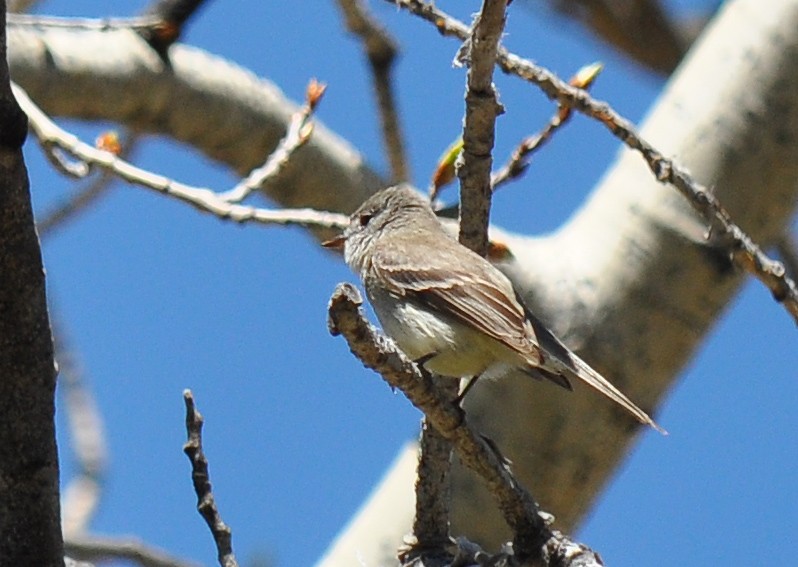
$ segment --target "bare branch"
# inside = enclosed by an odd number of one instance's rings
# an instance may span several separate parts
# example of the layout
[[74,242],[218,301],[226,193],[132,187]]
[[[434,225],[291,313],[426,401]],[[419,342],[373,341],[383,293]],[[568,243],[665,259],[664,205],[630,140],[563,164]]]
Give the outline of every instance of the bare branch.
[[463,136],[463,149],[460,155],[458,173],[461,185],[459,242],[483,256],[487,254],[488,247],[488,231],[492,190],[491,185],[492,151],[494,146],[496,117],[503,112],[503,108],[498,102],[493,82],[493,75],[499,42],[504,29],[507,0],[484,0],[481,11],[476,17],[470,33],[456,60],[469,66],[467,78],[466,103]]
[[709,224],[707,236],[711,244],[727,253],[736,266],[752,274],[771,290],[775,300],[781,303],[798,324],[798,289],[793,281],[786,275],[783,265],[767,256],[755,242],[737,225],[708,188],[694,180],[685,169],[674,160],[665,157],[649,143],[640,136],[632,124],[621,116],[605,102],[594,100],[586,91],[572,87],[562,81],[549,71],[511,54],[506,54],[502,59],[507,70],[537,85],[549,96],[597,120],[630,148],[640,153],[657,180],[672,185],[687,199],[689,203]]
[[276,178],[288,163],[293,153],[309,140],[313,129],[313,125],[310,119],[325,90],[325,85],[312,80],[308,86],[305,104],[292,116],[285,136],[281,139],[276,148],[261,167],[255,169],[243,180],[231,190],[218,194],[219,199],[232,203],[238,203],[245,199],[252,191],[260,189],[271,179]]
[[80,560],[97,562],[118,559],[133,561],[144,567],[198,567],[197,564],[175,557],[162,550],[150,546],[135,538],[108,537],[92,535],[81,535],[67,538],[65,545],[66,553],[72,557]]
[[[230,61],[192,46],[173,44],[167,65],[139,35],[127,29],[106,31],[52,28],[17,27],[11,29],[12,44],[9,54],[16,78],[48,114],[92,120],[99,118],[124,124],[138,131],[163,134],[197,149],[210,159],[227,164],[242,176],[261,164],[284,135],[291,115],[300,107],[288,99],[273,83]],[[285,207],[350,212],[372,193],[386,185],[386,181],[368,167],[363,156],[348,143],[317,122],[312,138],[281,175],[268,189],[268,195]],[[336,191],[318,191],[319,179]],[[109,56],[114,60],[114,65],[106,65]],[[146,93],[137,87],[146,83]]]
[[195,406],[193,396],[190,390],[185,390],[183,394],[186,410],[186,426],[188,439],[183,448],[192,465],[192,480],[198,499],[198,510],[206,522],[212,533],[218,552],[218,560],[221,567],[238,567],[232,548],[232,536],[230,528],[223,521],[216,506],[209,477],[208,464],[202,448],[202,428],[204,419]]
[[98,31],[106,31],[118,29],[147,30],[158,24],[159,20],[155,17],[149,16],[130,18],[104,18],[100,19],[80,18],[69,18],[22,14],[7,14],[7,24],[12,27],[41,27],[78,29]]
[[[560,128],[568,122],[573,114],[570,107],[558,105],[558,110],[540,132],[521,141],[514,151],[506,164],[497,172],[492,175],[491,182],[493,191],[497,190],[503,184],[522,175],[529,166],[528,157],[547,143]],[[599,62],[584,67],[568,82],[573,86],[586,89],[592,84],[603,67]]]
[[19,86],[13,85],[14,96],[29,117],[31,128],[45,149],[56,147],[91,167],[97,167],[113,173],[127,182],[165,194],[187,203],[204,212],[208,212],[224,220],[230,220],[238,223],[253,222],[264,224],[297,225],[312,227],[344,229],[348,224],[348,217],[337,213],[317,211],[312,209],[294,209],[272,210],[227,203],[210,189],[188,186],[136,167],[110,152],[98,149],[83,142],[73,135],[61,129],[40,110]]
[[529,166],[528,156],[543,147],[547,142],[551,140],[554,134],[566,121],[560,119],[556,114],[538,133],[523,139],[514,150],[506,164],[493,174],[491,178],[491,182],[492,190],[495,191],[508,182],[518,178],[526,171]]
[[[5,23],[0,21],[0,275],[0,421],[0,561],[5,565],[58,565],[63,563],[64,554],[60,518],[59,489],[59,466],[54,423],[56,375],[46,297],[45,274],[31,206],[29,181],[22,150],[28,129],[26,116],[15,100],[10,86]],[[5,12],[6,2],[1,1],[0,11]]]
[[[430,376],[404,355],[391,340],[377,331],[364,317],[360,308],[362,300],[356,288],[350,284],[339,284],[332,296],[328,308],[328,327],[332,335],[343,335],[353,353],[366,366],[378,372],[392,387],[401,389],[411,402],[422,411],[439,433],[453,445],[463,463],[479,475],[497,501],[503,517],[514,533],[513,551],[520,561],[542,562],[548,555],[546,548],[561,549],[566,546],[575,546],[588,550],[585,546],[571,542],[561,534],[551,531],[547,524],[548,515],[541,512],[529,493],[518,484],[505,461],[492,443],[471,428],[462,409],[441,395]],[[571,565],[572,556],[558,556],[563,562],[550,564]]]
[[[61,227],[67,222],[76,218],[79,214],[87,209],[107,192],[116,176],[111,172],[106,170],[98,177],[90,181],[83,187],[79,188],[77,192],[49,211],[45,212],[41,219],[37,223],[37,229],[41,238],[49,236],[57,229]],[[123,151],[119,155],[124,158],[131,155],[139,140],[138,136],[131,134],[121,145]]]
[[[449,564],[452,558],[449,551],[451,540],[449,533],[451,497],[451,463],[452,445],[424,418],[422,422],[422,427],[419,445],[419,454],[415,492],[416,497],[413,527],[413,539],[406,548],[400,549],[399,557],[403,565],[414,565],[414,560],[420,560],[424,565]],[[436,382],[440,388],[445,380],[454,386],[454,392],[443,390],[442,396],[454,399],[457,393],[457,381],[442,378]]]
[[[798,287],[786,274],[782,264],[768,257],[761,249],[731,218],[711,192],[706,187],[692,179],[685,169],[678,165],[675,161],[665,157],[639,135],[632,124],[621,116],[607,103],[594,100],[586,91],[570,86],[550,71],[499,47],[498,64],[504,70],[536,85],[550,98],[557,101],[599,121],[615,136],[630,148],[640,153],[658,181],[672,185],[685,197],[693,208],[708,222],[710,243],[727,253],[736,266],[752,274],[771,290],[775,300],[782,303],[798,325]],[[396,4],[433,23],[442,34],[466,40],[469,36],[468,28],[462,23],[431,5],[419,0],[395,0]]]
[[375,91],[380,118],[384,145],[391,169],[391,179],[393,184],[408,181],[410,177],[409,167],[401,125],[398,114],[392,83],[392,71],[397,51],[396,44],[385,29],[380,25],[368,11],[362,0],[338,0],[338,4],[344,16],[347,28],[361,39],[371,67],[373,84]]

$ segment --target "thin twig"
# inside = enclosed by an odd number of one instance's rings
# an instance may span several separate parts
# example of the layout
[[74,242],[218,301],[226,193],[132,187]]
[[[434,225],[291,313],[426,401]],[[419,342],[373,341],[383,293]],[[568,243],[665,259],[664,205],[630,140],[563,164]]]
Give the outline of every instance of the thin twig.
[[798,289],[795,284],[786,274],[782,264],[768,257],[754,241],[735,223],[716,197],[703,185],[694,180],[685,169],[674,160],[665,157],[638,134],[632,123],[622,117],[605,102],[594,100],[586,91],[572,87],[547,70],[511,54],[505,54],[501,58],[510,71],[539,86],[548,96],[597,120],[630,148],[640,153],[657,180],[671,185],[681,193],[710,226],[707,234],[710,244],[727,252],[734,264],[753,275],[770,289],[776,301],[780,302],[798,324]]
[[183,394],[186,410],[186,427],[188,439],[183,448],[192,465],[192,480],[198,500],[197,508],[200,514],[206,522],[213,536],[217,549],[219,565],[223,567],[238,567],[232,547],[232,536],[231,529],[224,523],[217,509],[211,486],[208,469],[208,462],[204,454],[202,446],[202,428],[204,419],[195,406],[193,396],[190,390],[185,390]]
[[[37,227],[40,237],[44,238],[51,235],[54,230],[61,227],[68,221],[74,220],[79,213],[86,210],[108,191],[116,177],[112,172],[106,170],[100,175],[90,181],[67,199],[50,210],[45,212],[37,223]],[[126,158],[130,156],[139,139],[137,135],[131,133],[121,145],[122,149],[121,157]]]
[[[424,565],[441,563],[449,565],[452,558],[450,553],[451,539],[449,534],[451,499],[451,462],[452,448],[451,443],[447,440],[424,417],[422,424],[419,446],[419,458],[415,488],[416,503],[412,534],[414,539],[407,548],[400,551],[399,557],[403,565],[413,565],[415,561],[421,561]],[[457,381],[442,377],[438,384],[445,380],[455,386],[454,392],[443,392],[444,396],[454,399],[457,394]]]
[[219,199],[232,203],[239,203],[248,197],[251,192],[263,188],[268,181],[277,177],[287,164],[295,151],[304,145],[309,140],[313,130],[313,124],[310,120],[327,87],[323,84],[312,80],[306,91],[306,100],[302,107],[292,115],[286,134],[280,141],[275,149],[270,155],[264,165],[255,169],[235,187],[229,191],[218,194]]
[[65,176],[75,179],[84,179],[90,172],[90,168],[85,162],[71,160],[69,155],[65,155],[61,148],[51,146],[45,148],[45,156],[53,167]]
[[[544,561],[549,555],[548,549],[561,549],[566,546],[578,546],[584,550],[579,557],[594,553],[589,548],[574,543],[564,536],[549,529],[546,518],[551,516],[542,513],[530,494],[519,484],[492,443],[471,428],[462,409],[440,393],[429,374],[421,371],[393,342],[374,328],[365,318],[360,308],[362,299],[356,288],[350,284],[339,284],[332,296],[328,308],[328,328],[333,335],[343,335],[351,351],[363,364],[379,373],[392,387],[400,389],[415,406],[421,410],[429,421],[454,447],[463,463],[478,474],[494,497],[505,520],[514,532],[513,550],[518,560]],[[559,557],[562,562],[549,564],[566,566],[579,559],[575,556]]]
[[392,84],[392,71],[397,52],[396,44],[385,29],[380,25],[368,11],[362,0],[337,0],[344,16],[347,28],[361,39],[372,70],[372,76],[381,123],[383,141],[390,165],[392,184],[409,181],[410,175],[406,149]]
[[[541,131],[534,135],[523,139],[513,152],[507,163],[498,171],[492,175],[491,184],[494,192],[505,183],[521,176],[529,166],[529,156],[544,146],[562,126],[569,122],[573,114],[569,106],[558,105],[558,109]],[[592,84],[603,67],[599,62],[582,67],[569,81],[570,85],[586,89]]]
[[459,242],[483,256],[487,254],[488,246],[488,232],[491,198],[491,183],[492,153],[495,137],[495,123],[497,116],[503,112],[503,107],[499,104],[493,81],[493,75],[499,42],[504,29],[507,0],[484,0],[480,13],[476,16],[472,29],[458,55],[457,62],[468,65],[465,116],[463,134],[463,148],[459,158],[458,176],[460,180],[460,217]]
[[111,172],[125,181],[172,197],[191,205],[201,211],[210,213],[221,219],[239,223],[254,222],[266,225],[297,225],[309,227],[342,229],[349,225],[349,218],[343,214],[306,209],[294,209],[272,210],[229,203],[223,200],[211,189],[192,187],[136,167],[110,152],[95,148],[60,128],[41,111],[18,85],[12,83],[13,92],[18,102],[28,116],[32,130],[47,153],[51,147],[59,148],[88,165],[88,169],[95,167]]
[[[491,189],[492,150],[494,145],[496,117],[502,112],[492,80],[497,47],[504,28],[506,0],[485,0],[480,13],[476,16],[469,42],[459,55],[459,61],[469,66],[465,99],[466,103],[463,137],[463,148],[460,153],[458,173],[461,185],[459,238],[462,243],[483,256],[487,253]],[[451,449],[445,434],[438,429],[425,428],[422,432],[422,451],[416,488],[417,500],[414,528],[417,544],[412,552],[423,557],[425,562],[434,561],[446,555],[445,547],[449,540],[450,484]],[[443,388],[443,394],[452,401],[457,395],[457,383]],[[405,559],[412,559],[411,553]]]
[[[780,302],[798,325],[798,288],[793,280],[786,276],[784,266],[766,255],[761,249],[740,227],[735,224],[714,195],[703,185],[693,180],[686,170],[671,159],[665,157],[639,135],[632,124],[617,113],[608,103],[593,99],[586,91],[570,86],[548,70],[509,52],[500,45],[497,60],[501,69],[536,85],[550,98],[597,120],[628,147],[640,153],[658,181],[669,184],[676,188],[709,225],[708,237],[712,237],[711,244],[726,251],[735,265],[753,275],[769,289],[776,301]],[[469,30],[466,25],[431,5],[420,0],[387,0],[434,24],[441,34],[456,37],[464,41],[469,37]]]
[[151,16],[128,18],[103,18],[99,19],[81,18],[70,18],[21,14],[7,14],[7,21],[9,26],[51,27],[103,31],[121,29],[146,30],[157,24],[159,20],[155,17]]
[[552,138],[554,134],[567,120],[561,120],[556,113],[539,133],[524,138],[515,149],[507,162],[504,166],[492,175],[491,182],[492,189],[494,192],[506,183],[521,176],[526,171],[529,166],[528,156],[542,147]]
[[135,562],[144,567],[199,567],[195,563],[172,556],[165,551],[151,546],[135,538],[109,537],[93,535],[80,535],[66,538],[64,544],[65,552],[72,557],[80,560],[96,562],[111,560],[126,560]]

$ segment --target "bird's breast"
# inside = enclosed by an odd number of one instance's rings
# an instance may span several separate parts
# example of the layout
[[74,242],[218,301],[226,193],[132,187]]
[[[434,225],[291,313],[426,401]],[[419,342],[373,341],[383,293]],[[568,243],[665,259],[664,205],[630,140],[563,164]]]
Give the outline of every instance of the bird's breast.
[[434,354],[424,365],[427,370],[444,376],[463,377],[481,374],[496,363],[496,342],[483,334],[457,321],[433,311],[405,297],[398,297],[383,291],[370,289],[367,285],[367,293],[373,308],[384,330],[411,359],[418,360]]

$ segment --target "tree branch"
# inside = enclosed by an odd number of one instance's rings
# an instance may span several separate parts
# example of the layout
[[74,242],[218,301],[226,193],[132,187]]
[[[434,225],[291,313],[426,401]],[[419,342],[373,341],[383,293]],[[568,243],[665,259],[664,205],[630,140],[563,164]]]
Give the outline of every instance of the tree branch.
[[239,203],[248,197],[252,191],[262,189],[267,183],[275,181],[288,164],[294,152],[307,143],[311,137],[313,129],[313,124],[310,120],[325,91],[326,87],[323,83],[311,80],[306,90],[306,102],[292,117],[285,135],[263,165],[255,169],[244,179],[232,189],[218,195],[222,200],[232,203]]
[[[262,224],[296,225],[320,228],[345,228],[348,224],[348,219],[345,215],[308,209],[292,210],[271,210],[240,205],[228,202],[229,196],[238,197],[242,192],[239,185],[226,194],[220,195],[209,189],[189,186],[139,168],[123,160],[113,153],[90,146],[57,126],[40,110],[20,87],[12,85],[17,99],[30,118],[31,128],[47,153],[54,147],[66,152],[85,166],[85,176],[93,166],[112,172],[124,181],[170,196],[193,206],[199,210],[213,214],[221,219],[241,223],[254,222]],[[244,182],[245,191],[250,191],[251,180],[257,177],[259,181],[265,181],[264,169],[261,169]],[[279,173],[283,168],[269,168],[266,173]]]
[[[391,340],[378,332],[365,319],[360,309],[362,300],[356,288],[350,284],[339,284],[330,300],[328,326],[332,335],[344,335],[352,352],[363,364],[379,373],[392,387],[400,389],[416,407],[420,409],[437,431],[453,445],[462,462],[480,476],[497,503],[505,520],[514,532],[513,551],[520,562],[529,561],[533,564],[550,564],[543,560],[547,556],[546,547],[558,548],[568,546],[576,546],[584,549],[584,556],[595,555],[585,546],[573,543],[559,533],[550,531],[539,508],[528,492],[514,478],[507,463],[492,442],[471,428],[462,409],[442,395],[437,389],[431,376],[406,357]],[[575,556],[558,557],[566,561],[555,565],[574,565]]]
[[[737,266],[753,275],[771,291],[775,300],[781,303],[798,325],[798,286],[786,275],[783,265],[767,256],[761,249],[731,218],[714,194],[688,174],[685,168],[672,159],[667,158],[652,145],[639,135],[633,125],[619,114],[606,102],[594,100],[586,91],[570,86],[550,71],[499,47],[497,61],[502,69],[536,85],[550,98],[592,117],[609,129],[611,133],[630,148],[640,153],[658,181],[672,185],[687,199],[690,204],[708,223],[712,244],[723,250]],[[452,35],[466,41],[469,36],[465,25],[443,12],[420,0],[396,0],[401,6],[435,24],[438,30],[447,35]]]
[[238,566],[232,547],[232,536],[230,528],[224,523],[217,509],[210,482],[208,468],[208,463],[202,448],[202,428],[204,419],[195,406],[193,396],[190,390],[185,390],[183,394],[186,410],[186,426],[188,439],[183,448],[192,465],[192,480],[198,500],[197,508],[200,514],[206,522],[213,536],[217,549],[220,567],[234,567]]
[[[58,565],[63,563],[64,554],[60,520],[58,464],[54,420],[55,366],[47,308],[44,271],[31,208],[28,179],[21,148],[27,133],[27,119],[12,95],[6,58],[6,37],[4,22],[0,27],[0,275],[0,409],[0,565]],[[0,12],[5,13],[6,4],[1,1]]]
[[529,61],[508,54],[502,59],[506,69],[537,85],[549,96],[599,121],[626,145],[640,154],[658,181],[672,185],[710,225],[706,236],[712,246],[717,248],[730,258],[736,266],[753,275],[771,291],[775,300],[781,303],[798,325],[798,286],[787,276],[782,264],[768,257],[754,240],[737,225],[715,195],[706,186],[699,183],[675,160],[667,158],[639,134],[631,122],[619,115],[608,103],[594,100],[586,91],[572,87],[561,80],[549,71]]
[[160,23],[156,16],[147,16],[127,18],[68,18],[40,15],[18,14],[7,14],[8,24],[12,29],[16,27],[47,28],[59,28],[71,30],[97,31],[124,30],[145,31]]
[[467,78],[466,105],[463,134],[463,147],[459,160],[458,174],[461,184],[459,241],[483,257],[488,253],[488,231],[492,190],[491,184],[492,152],[494,146],[496,117],[504,111],[498,101],[493,82],[493,75],[499,42],[504,29],[507,0],[485,0],[480,13],[476,16],[472,29],[458,55],[458,61],[469,66]]
[[361,39],[371,67],[371,72],[381,124],[384,146],[391,169],[391,183],[396,184],[407,181],[411,178],[405,148],[405,143],[397,108],[392,81],[392,70],[396,58],[397,48],[395,43],[388,33],[374,18],[368,11],[362,0],[337,0],[343,14],[349,31]]
[[[17,26],[9,30],[12,43],[10,54],[15,80],[48,115],[117,121],[140,132],[163,133],[192,146],[210,158],[227,164],[242,176],[261,165],[285,134],[292,115],[298,110],[273,84],[230,62],[192,47],[176,44],[170,48],[168,67],[139,35],[126,29],[99,30]],[[365,165],[362,157],[352,147],[321,124],[316,122],[313,136],[266,192],[284,207],[350,212],[371,194],[386,185],[386,181]],[[318,191],[318,179],[324,179],[325,187],[335,187],[336,191]]]
[[[116,177],[112,172],[105,170],[97,177],[88,181],[84,186],[78,188],[77,192],[71,195],[53,208],[45,212],[37,222],[37,229],[41,238],[46,238],[70,221],[74,220],[80,213],[85,211],[100,198],[107,193]],[[134,134],[130,133],[120,145],[121,149],[120,157],[127,159],[133,152],[139,138]]]
[[189,562],[173,556],[162,550],[154,548],[135,538],[107,537],[95,535],[76,535],[68,538],[65,542],[65,550],[70,556],[80,560],[97,562],[118,559],[126,560],[135,562],[143,567],[198,567],[196,563]]
[[8,13],[19,12],[24,12],[29,10],[41,0],[8,0],[7,5]]
[[792,234],[788,229],[776,243],[776,249],[787,272],[788,276],[794,279],[798,278],[798,243]]
[[[449,534],[451,499],[451,465],[452,445],[424,417],[420,436],[416,488],[415,492],[416,502],[412,533],[413,539],[405,549],[400,549],[399,557],[402,565],[415,565],[414,561],[420,560],[424,566],[443,565],[450,565],[452,558],[448,550],[451,543]],[[441,394],[452,400],[456,395],[456,389],[454,395],[449,392]]]
[[[539,150],[549,141],[558,130],[568,122],[573,114],[570,107],[558,105],[558,109],[545,126],[536,134],[523,139],[513,152],[507,163],[492,175],[491,180],[492,189],[494,192],[505,183],[520,176],[525,172],[529,165],[528,157],[534,152]],[[584,89],[589,88],[603,67],[599,62],[582,67],[569,81],[569,85]]]

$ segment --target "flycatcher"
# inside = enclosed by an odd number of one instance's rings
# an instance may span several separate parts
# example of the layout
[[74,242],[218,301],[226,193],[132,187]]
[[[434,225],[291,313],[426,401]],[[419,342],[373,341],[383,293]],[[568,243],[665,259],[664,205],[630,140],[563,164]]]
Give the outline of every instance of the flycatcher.
[[647,414],[555,337],[524,305],[509,279],[485,259],[459,243],[444,229],[425,198],[406,186],[394,186],[374,194],[353,213],[348,227],[341,236],[323,244],[329,248],[343,248],[346,263],[360,276],[371,304],[385,331],[407,355],[430,372],[453,378],[472,378],[466,389],[479,377],[498,377],[515,368],[535,378],[545,378],[570,390],[570,379],[579,379],[622,406],[639,421],[665,433]]

